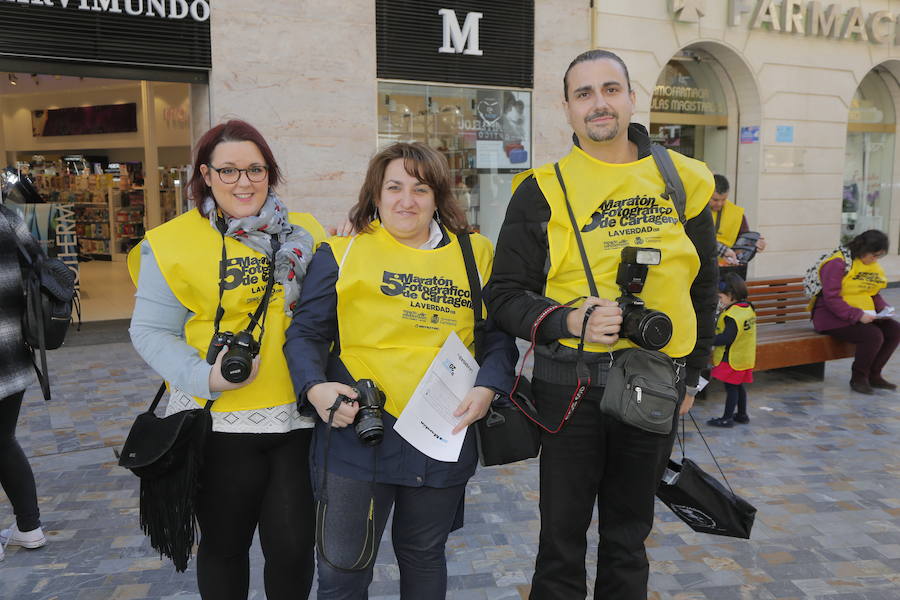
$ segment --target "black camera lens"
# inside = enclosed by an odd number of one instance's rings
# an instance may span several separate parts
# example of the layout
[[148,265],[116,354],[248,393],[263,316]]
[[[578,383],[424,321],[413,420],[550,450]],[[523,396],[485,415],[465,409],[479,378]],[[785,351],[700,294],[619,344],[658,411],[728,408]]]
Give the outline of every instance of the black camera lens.
[[252,362],[258,351],[258,345],[249,332],[243,331],[235,336],[222,360],[221,371],[223,378],[232,383],[241,383],[249,377],[252,371]]
[[359,404],[359,410],[354,421],[355,430],[360,441],[367,446],[375,446],[381,443],[384,433],[384,428],[382,418],[382,406],[384,402],[384,394],[377,387],[373,381],[366,379],[362,379],[357,382],[358,397],[356,400]]
[[383,423],[380,408],[370,408],[366,407],[360,409],[355,420],[355,430],[360,441],[367,446],[375,446],[381,443],[384,433]]
[[642,305],[627,303],[622,306],[622,325],[620,331],[620,335],[630,340],[641,347],[651,350],[659,350],[670,342],[672,335],[672,322],[666,314],[656,310],[649,309]]

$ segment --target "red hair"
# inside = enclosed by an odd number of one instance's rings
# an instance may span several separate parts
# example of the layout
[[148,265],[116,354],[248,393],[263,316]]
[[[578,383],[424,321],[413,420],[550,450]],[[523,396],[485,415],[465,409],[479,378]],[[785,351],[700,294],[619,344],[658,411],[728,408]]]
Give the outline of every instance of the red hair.
[[193,160],[193,172],[187,187],[188,196],[202,214],[202,204],[205,198],[212,195],[211,189],[206,183],[200,169],[200,165],[209,165],[214,150],[222,142],[241,142],[248,141],[254,143],[262,155],[268,170],[268,184],[271,189],[283,180],[280,169],[269,146],[260,132],[247,122],[240,120],[230,120],[213,127],[204,134],[196,144]]

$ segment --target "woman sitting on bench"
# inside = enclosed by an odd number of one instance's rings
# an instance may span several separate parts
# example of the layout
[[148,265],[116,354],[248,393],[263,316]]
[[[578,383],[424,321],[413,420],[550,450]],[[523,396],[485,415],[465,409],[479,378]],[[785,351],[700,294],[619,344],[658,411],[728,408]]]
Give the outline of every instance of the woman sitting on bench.
[[888,285],[885,273],[877,261],[887,253],[889,242],[886,234],[877,230],[869,230],[859,235],[846,245],[852,260],[849,270],[842,250],[835,251],[834,257],[821,264],[820,273],[822,292],[817,297],[812,312],[813,325],[818,332],[830,335],[840,340],[857,344],[850,383],[851,389],[862,394],[874,394],[873,388],[894,390],[898,387],[882,378],[882,370],[900,342],[900,323],[891,318],[893,311],[878,293]]

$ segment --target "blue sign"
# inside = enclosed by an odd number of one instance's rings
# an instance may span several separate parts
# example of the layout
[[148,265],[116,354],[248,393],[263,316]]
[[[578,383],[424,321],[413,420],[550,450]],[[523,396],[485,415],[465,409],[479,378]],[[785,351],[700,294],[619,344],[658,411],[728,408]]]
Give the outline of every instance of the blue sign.
[[760,134],[760,126],[746,126],[740,128],[740,144],[746,144],[759,142]]
[[794,126],[776,126],[776,143],[793,143],[794,139]]

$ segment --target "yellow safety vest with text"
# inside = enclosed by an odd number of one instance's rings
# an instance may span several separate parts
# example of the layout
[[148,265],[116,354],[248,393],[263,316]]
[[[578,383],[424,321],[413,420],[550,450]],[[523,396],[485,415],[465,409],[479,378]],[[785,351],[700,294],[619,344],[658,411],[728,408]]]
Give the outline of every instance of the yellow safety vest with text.
[[743,221],[744,212],[744,208],[734,204],[727,199],[718,213],[713,212],[713,221],[717,224],[716,233],[716,237],[717,241],[728,246],[730,248],[736,243],[740,230],[741,225]]
[[[164,278],[179,302],[193,314],[185,324],[184,335],[186,342],[205,358],[214,330],[215,315],[218,304],[220,266],[223,237],[198,210],[192,210],[147,232],[146,236]],[[283,304],[283,286],[275,282],[265,320],[265,330],[260,351],[260,366],[256,379],[250,384],[239,389],[222,392],[212,405],[212,411],[225,412],[256,409],[283,405],[296,401],[283,350],[286,330],[292,317],[285,314]],[[222,299],[224,312],[219,331],[240,332],[247,327],[250,319],[248,314],[255,311],[264,294],[269,268],[269,258],[231,237],[226,237],[226,284]],[[325,231],[312,215],[292,212],[289,216],[291,222],[306,229],[318,244],[325,236]],[[133,282],[137,285],[140,267],[140,251],[138,245],[128,254],[128,266]],[[259,341],[260,331],[258,326],[252,333]],[[195,398],[203,406],[207,400]]]
[[[748,305],[733,304],[719,315],[715,334],[721,334],[725,329],[725,317],[733,318],[737,326],[737,334],[732,344],[728,347],[729,357],[729,365],[736,370],[744,370],[751,369],[755,366],[757,333],[756,322],[756,314],[752,307]],[[713,354],[713,366],[721,363],[726,350],[726,346],[715,346]]]
[[[842,299],[851,306],[864,310],[875,310],[873,296],[877,294],[887,286],[887,278],[882,266],[876,261],[866,266],[859,258],[852,260],[851,268],[842,279],[841,290]],[[842,256],[839,252],[836,256]]]
[[[616,279],[622,249],[627,246],[649,247],[661,250],[661,265],[650,266],[644,289],[639,295],[648,308],[664,311],[674,323],[671,342],[661,350],[672,357],[683,357],[693,350],[696,340],[696,317],[690,295],[690,288],[699,270],[700,262],[697,252],[679,220],[673,202],[663,197],[665,186],[652,155],[631,163],[613,164],[596,160],[576,146],[559,164],[601,298],[616,299],[621,295]],[[534,170],[534,176],[551,209],[547,230],[550,264],[545,291],[546,296],[562,304],[590,294],[585,272],[562,191],[551,163]],[[712,175],[703,162],[669,151],[683,182],[687,198],[685,217],[690,220],[705,208],[714,187]],[[611,348],[598,344],[586,344],[585,348],[592,352],[605,352]],[[636,346],[624,337],[612,349]],[[577,338],[560,339],[562,344],[576,349]]]
[[[451,332],[455,332],[474,355],[474,317],[468,280],[459,244],[455,235],[448,233],[451,241],[443,247],[430,250],[412,248],[400,243],[375,220],[372,232],[348,237],[335,237],[328,240],[339,268],[336,286],[340,358],[354,379],[371,379],[386,395],[385,411],[398,418],[420,380]],[[486,237],[472,233],[471,239],[477,266],[483,283],[489,279],[494,250]]]

